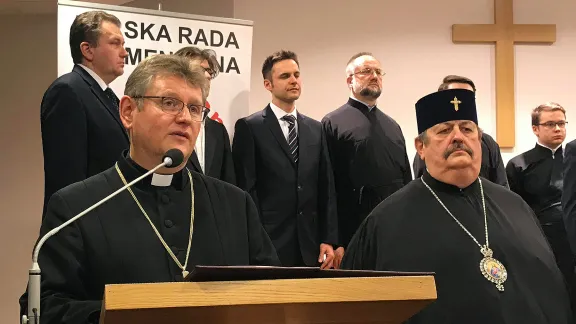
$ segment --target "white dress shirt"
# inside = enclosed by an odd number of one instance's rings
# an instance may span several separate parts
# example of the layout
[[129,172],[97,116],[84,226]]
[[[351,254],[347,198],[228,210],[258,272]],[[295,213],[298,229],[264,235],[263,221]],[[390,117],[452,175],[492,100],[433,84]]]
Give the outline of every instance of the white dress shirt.
[[296,118],[295,123],[296,134],[299,134],[298,133],[297,111],[295,107],[294,109],[291,113],[287,113],[283,110],[272,103],[270,103],[270,106],[275,115],[278,120],[280,126],[284,136],[288,143],[289,127],[289,123],[281,118],[282,118],[286,115],[291,115],[295,117]]
[[95,79],[102,89],[104,92],[108,87],[108,85],[104,82],[100,76],[99,76],[93,71],[89,68],[81,64],[77,64],[81,67],[86,71]]
[[194,150],[196,153],[201,169],[204,174],[206,174],[205,163],[205,119],[210,117],[207,116],[201,123],[200,131],[199,131]]

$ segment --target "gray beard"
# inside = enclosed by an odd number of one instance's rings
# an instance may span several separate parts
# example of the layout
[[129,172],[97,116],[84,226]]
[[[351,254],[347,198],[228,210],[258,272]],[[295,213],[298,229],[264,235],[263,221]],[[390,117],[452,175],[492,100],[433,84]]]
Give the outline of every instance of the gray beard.
[[373,90],[367,87],[368,88],[365,88],[360,91],[360,95],[364,96],[369,98],[376,99],[381,95],[381,89],[377,90]]

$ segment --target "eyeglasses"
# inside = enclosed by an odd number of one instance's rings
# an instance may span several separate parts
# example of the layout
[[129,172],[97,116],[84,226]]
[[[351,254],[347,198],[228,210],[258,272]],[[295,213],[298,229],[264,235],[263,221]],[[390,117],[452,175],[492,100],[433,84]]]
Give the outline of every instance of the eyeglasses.
[[566,125],[569,122],[565,121],[560,121],[556,122],[552,121],[548,121],[550,122],[542,123],[541,123],[537,125],[543,126],[548,129],[555,129],[557,125],[560,129],[564,129]]
[[351,74],[350,76],[355,75],[368,76],[372,76],[375,72],[377,76],[378,77],[383,77],[386,73],[384,72],[380,69],[373,69],[367,68]]
[[186,106],[181,100],[174,98],[170,97],[156,96],[136,96],[132,99],[160,99],[160,107],[163,112],[173,115],[178,115],[182,111],[185,106],[189,109],[190,114],[193,121],[202,121],[210,110],[206,107],[202,105],[187,104]]
[[210,75],[210,78],[211,80],[215,78],[216,76],[216,71],[213,69],[208,67],[208,68],[203,67],[201,66],[204,70],[204,71]]

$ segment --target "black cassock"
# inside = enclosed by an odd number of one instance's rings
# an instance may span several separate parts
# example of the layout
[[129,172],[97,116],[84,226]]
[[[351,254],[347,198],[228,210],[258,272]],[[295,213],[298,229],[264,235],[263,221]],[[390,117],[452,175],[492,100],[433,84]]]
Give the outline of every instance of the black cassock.
[[[39,254],[39,263],[42,273],[41,317],[43,324],[56,323],[63,324],[96,323],[99,314],[105,284],[165,282],[182,281],[182,271],[167,252],[145,217],[128,191],[124,191],[47,240]],[[227,183],[191,171],[194,188],[194,217],[193,236],[187,270],[191,270],[196,265],[280,265],[274,248],[259,220],[256,208],[249,195],[238,188]],[[144,209],[183,266],[188,245],[191,210],[190,182],[187,173],[184,169],[175,174],[171,186],[159,187],[151,184],[152,176],[147,177],[132,187],[135,194]],[[41,235],[56,227],[124,185],[114,167],[83,181],[69,186],[54,194],[50,201],[41,229]],[[128,183],[146,171],[131,160],[122,158],[118,164]],[[25,293],[20,300],[21,314],[27,311],[27,297]]]
[[[490,135],[484,133],[482,136],[481,146],[482,150],[482,158],[480,174],[483,177],[497,184],[499,184],[505,187],[509,187],[505,169],[502,158],[499,145],[497,143]],[[421,177],[426,167],[424,162],[417,153],[413,162],[413,167],[415,178]]]
[[[502,293],[482,275],[479,264],[483,257],[478,246],[445,210],[420,180],[415,180],[380,204],[367,218],[351,241],[343,260],[343,269],[357,269],[436,272],[437,300],[406,322],[412,324],[428,323],[459,324],[489,323],[494,324],[572,324],[572,316],[562,275],[555,263],[554,257],[531,209],[520,197],[503,187],[482,179],[485,197],[490,248],[494,251],[493,257],[503,263],[507,270],[508,276]],[[426,172],[422,177],[451,212],[481,244],[485,244],[484,218],[478,180],[463,190],[436,180]]]
[[341,244],[345,247],[362,221],[380,202],[412,180],[412,176],[406,150],[405,141],[400,126],[390,117],[376,107],[370,110],[365,104],[350,98],[347,103],[323,118],[322,123],[334,172],[337,197],[337,210],[339,218],[339,231]]
[[574,263],[563,220],[563,214],[561,202],[563,183],[563,150],[560,146],[554,153],[548,148],[536,144],[534,148],[515,157],[508,162],[506,169],[511,190],[520,195],[534,211],[551,246],[557,260],[557,264],[567,280],[571,282],[574,272]]

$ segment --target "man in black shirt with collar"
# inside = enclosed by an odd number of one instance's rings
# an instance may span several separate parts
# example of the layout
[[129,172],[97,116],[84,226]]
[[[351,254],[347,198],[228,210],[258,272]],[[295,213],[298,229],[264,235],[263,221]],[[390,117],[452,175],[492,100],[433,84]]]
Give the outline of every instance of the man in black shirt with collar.
[[531,113],[532,129],[537,138],[535,147],[511,159],[506,166],[507,175],[511,190],[515,192],[523,198],[534,211],[550,244],[556,258],[557,263],[567,282],[571,283],[574,275],[574,263],[563,219],[563,214],[561,202],[563,187],[563,149],[562,144],[566,136],[566,120],[565,109],[557,103],[549,102],[536,107]]
[[380,62],[369,52],[361,52],[351,57],[346,66],[347,83],[350,90],[350,96],[346,104],[325,116],[322,120],[334,174],[337,198],[337,208],[339,219],[339,234],[340,246],[335,252],[335,266],[338,266],[346,246],[361,222],[380,202],[412,180],[412,176],[406,150],[404,137],[400,127],[393,119],[375,105],[382,91],[382,79],[384,75]]
[[[183,162],[172,168],[163,167],[63,229],[54,236],[48,239],[39,254],[39,265],[42,270],[41,295],[42,324],[64,323],[79,324],[98,322],[105,285],[109,284],[181,281],[197,265],[280,265],[275,249],[260,222],[256,206],[248,194],[235,186],[190,170],[186,166],[198,134],[205,107],[207,81],[200,66],[191,66],[188,59],[172,55],[158,54],[143,60],[128,78],[124,97],[120,100],[120,117],[130,136],[130,148],[119,155],[119,160],[110,168],[92,177],[59,190],[50,199],[40,232],[42,236],[159,164],[168,150],[177,149],[183,153]],[[26,293],[20,301],[22,315],[27,309]]]

